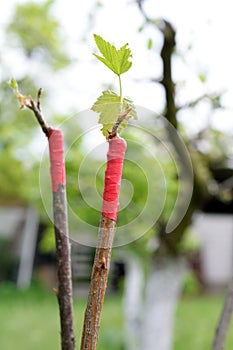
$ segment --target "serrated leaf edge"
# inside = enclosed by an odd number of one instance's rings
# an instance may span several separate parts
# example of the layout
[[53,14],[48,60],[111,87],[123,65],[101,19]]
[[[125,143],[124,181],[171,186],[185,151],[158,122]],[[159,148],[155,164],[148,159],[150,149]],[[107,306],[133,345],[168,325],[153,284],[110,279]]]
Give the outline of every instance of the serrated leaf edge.
[[[117,50],[116,47],[109,42],[102,38],[100,35],[94,34],[94,39],[98,49],[103,56],[103,57],[95,53],[92,54],[103,63],[118,76],[126,72],[130,69],[132,65],[132,61],[128,59],[132,58],[132,54],[131,50],[128,45],[128,43],[125,44]],[[99,41],[102,41],[105,46],[109,49],[109,56],[111,56],[111,60],[107,57],[106,53]],[[123,51],[123,55],[122,56],[121,51]]]

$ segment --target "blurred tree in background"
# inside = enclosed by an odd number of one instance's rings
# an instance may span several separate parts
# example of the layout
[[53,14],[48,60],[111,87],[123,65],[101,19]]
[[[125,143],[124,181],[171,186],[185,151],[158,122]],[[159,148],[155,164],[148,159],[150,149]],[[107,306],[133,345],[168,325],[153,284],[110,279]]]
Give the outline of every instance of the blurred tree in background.
[[[0,87],[0,105],[1,125],[0,134],[1,138],[0,145],[0,160],[1,168],[5,170],[1,174],[0,188],[2,205],[31,204],[35,205],[40,203],[40,198],[38,188],[38,172],[41,153],[45,145],[41,137],[37,124],[29,111],[21,111],[15,97],[10,93],[6,81],[10,79],[9,72],[8,62],[2,59],[2,79]],[[65,53],[64,46],[64,38],[58,21],[52,14],[52,9],[53,1],[47,1],[40,4],[33,2],[28,2],[16,5],[13,16],[5,31],[5,40],[4,51],[11,52],[15,59],[15,64],[18,68],[18,76],[16,76],[18,82],[22,93],[36,95],[41,78],[44,78],[43,74],[47,74],[47,79],[54,74],[56,71],[69,65],[69,60]],[[52,113],[49,117],[55,122],[59,123],[64,120],[64,116],[58,115]],[[50,91],[46,90],[43,103],[48,103]]]
[[62,32],[62,29],[58,21],[53,14],[53,8],[54,0],[48,0],[41,4],[34,2],[28,2],[25,4],[17,5],[12,20],[7,29],[9,40],[14,46],[20,48],[27,57],[36,61],[48,64],[53,70],[64,68],[70,63],[69,57],[67,57],[65,47],[65,39]]

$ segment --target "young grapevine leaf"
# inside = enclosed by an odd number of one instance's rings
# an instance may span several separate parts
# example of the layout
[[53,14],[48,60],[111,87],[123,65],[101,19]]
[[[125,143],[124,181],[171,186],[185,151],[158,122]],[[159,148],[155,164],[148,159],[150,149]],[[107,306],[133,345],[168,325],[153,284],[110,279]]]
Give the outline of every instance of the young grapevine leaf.
[[102,92],[102,94],[97,100],[94,104],[91,109],[96,112],[100,114],[99,119],[99,123],[102,124],[110,124],[115,123],[120,113],[121,108],[121,104],[120,97],[115,93],[109,90],[107,90]]
[[[97,100],[94,104],[91,109],[99,114],[99,123],[102,124],[102,132],[104,136],[108,139],[109,135],[112,131],[116,123],[118,132],[120,132],[122,128],[126,127],[128,121],[130,117],[136,119],[137,117],[135,108],[131,99],[127,98],[123,98],[122,94],[121,75],[129,70],[132,65],[132,60],[131,62],[132,55],[131,51],[128,46],[128,44],[123,45],[119,50],[108,42],[98,35],[94,35],[95,42],[102,56],[95,54],[93,55],[102,62],[116,74],[118,75],[119,79],[120,91],[120,95],[116,94],[116,93],[109,90],[103,91],[101,96]],[[115,128],[113,132],[115,135]]]
[[14,80],[16,79],[12,77],[12,79],[8,82],[6,83],[16,92],[18,92],[18,85],[16,80]]
[[28,100],[26,96],[22,95],[19,91],[18,85],[16,80],[12,76],[12,79],[8,82],[7,83],[13,90],[15,95],[20,103],[20,107],[21,109],[25,108],[28,102]]
[[132,100],[133,99],[131,99],[128,97],[124,97],[123,100],[123,108],[124,110],[128,108],[129,107],[133,108],[132,109],[131,114],[130,112],[130,117],[131,117],[136,120],[137,120],[137,114],[135,106]]
[[130,106],[132,109],[131,113],[128,116],[120,125],[117,132],[120,132],[122,128],[126,127],[129,118],[131,117],[137,120],[137,116],[135,108],[131,99],[127,98],[123,98],[122,102],[120,96],[110,90],[102,91],[102,94],[97,100],[94,104],[91,109],[99,114],[99,123],[102,124],[102,133],[107,139],[109,135],[120,114],[123,111],[127,110]]
[[96,54],[94,54],[95,57],[105,64],[108,68],[112,70],[115,74],[120,75],[126,72],[131,68],[132,64],[131,57],[132,59],[132,54],[130,49],[127,44],[123,45],[118,51],[115,46],[106,41],[100,36],[95,34],[94,37],[97,46],[102,56],[100,56]]

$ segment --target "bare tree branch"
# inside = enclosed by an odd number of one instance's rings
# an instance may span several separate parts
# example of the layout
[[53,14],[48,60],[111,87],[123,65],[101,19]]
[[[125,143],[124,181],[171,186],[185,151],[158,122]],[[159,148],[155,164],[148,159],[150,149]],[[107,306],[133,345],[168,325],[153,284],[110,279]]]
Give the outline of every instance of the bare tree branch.
[[219,94],[213,93],[209,93],[204,94],[191,101],[190,101],[185,104],[178,107],[177,106],[177,111],[189,108],[193,108],[194,107],[200,102],[206,99],[207,100],[211,102],[214,102],[216,98],[219,98]]
[[[58,286],[56,293],[59,305],[61,334],[61,342],[62,350],[75,350],[75,343],[73,313],[73,298],[71,268],[70,248],[68,228],[66,189],[65,181],[61,181],[63,182],[58,184],[58,188],[53,192],[53,203],[54,223],[54,227],[56,243],[56,251]],[[41,97],[42,89],[38,89],[37,102],[34,101],[32,97],[28,99],[24,96],[18,94],[17,98],[21,101],[21,107],[26,107],[32,110],[42,130],[49,139],[50,147],[50,161],[52,165],[51,155],[54,142],[52,140],[58,133],[58,131],[47,125],[43,117],[41,109]],[[64,160],[61,165],[61,167],[64,167]],[[62,173],[65,169],[61,169]]]
[[52,129],[51,127],[47,125],[43,117],[42,111],[41,108],[41,98],[42,90],[41,87],[38,91],[37,97],[37,101],[36,103],[30,95],[30,100],[27,99],[25,102],[25,106],[33,111],[35,116],[36,117],[38,122],[41,127],[42,131],[45,133],[46,137]]
[[117,131],[120,124],[128,117],[132,110],[132,109],[130,106],[127,110],[122,113],[121,113],[113,127],[112,131],[108,133],[110,134],[109,135],[108,138],[110,139],[116,136],[117,135]]
[[212,350],[223,350],[227,333],[230,323],[233,311],[233,279],[232,279],[229,285],[224,304],[220,318],[216,329],[215,338],[213,343]]

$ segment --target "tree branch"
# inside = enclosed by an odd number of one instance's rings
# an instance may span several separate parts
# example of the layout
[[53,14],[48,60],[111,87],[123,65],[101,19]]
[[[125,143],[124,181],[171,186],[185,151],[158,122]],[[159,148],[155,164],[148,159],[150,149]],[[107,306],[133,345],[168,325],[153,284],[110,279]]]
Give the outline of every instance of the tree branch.
[[57,275],[58,277],[58,289],[56,293],[58,299],[60,315],[61,339],[62,350],[75,350],[75,338],[74,333],[72,284],[71,267],[70,248],[68,228],[66,191],[65,178],[64,155],[64,150],[63,137],[60,130],[56,130],[46,124],[41,111],[41,97],[42,89],[39,89],[37,97],[37,102],[35,102],[31,96],[29,100],[21,95],[17,96],[21,103],[21,107],[26,107],[33,111],[36,118],[42,130],[48,138],[50,153],[51,175],[53,191],[53,202],[54,228],[56,244]]
[[120,124],[128,117],[132,110],[132,109],[130,106],[127,110],[122,113],[121,113],[113,127],[112,131],[110,132],[109,133],[108,139],[111,139],[117,135],[117,131]]
[[178,107],[177,106],[177,111],[184,110],[182,109],[192,108],[196,106],[200,102],[206,99],[213,103],[214,100],[219,97],[219,95],[215,93],[210,94],[206,93],[187,103]]
[[100,316],[104,300],[110,266],[110,261],[113,242],[115,231],[115,221],[103,216],[101,216],[96,253],[93,267],[88,299],[84,320],[82,338],[80,350],[95,350],[97,344],[98,338],[98,334],[100,322]]
[[[187,155],[182,143],[179,140],[170,124],[176,129],[178,129],[177,110],[175,99],[175,84],[172,75],[172,56],[176,47],[176,33],[171,23],[163,19],[154,20],[148,17],[143,8],[144,0],[137,0],[137,2],[139,9],[147,23],[157,28],[163,34],[163,44],[160,54],[162,62],[162,77],[160,84],[164,87],[166,100],[164,116],[169,123],[167,127],[167,134],[174,148],[180,168],[180,172],[178,175],[187,181],[190,179],[190,162],[189,157],[192,154]],[[195,163],[193,166],[194,174],[193,192],[189,207],[187,209],[186,213],[181,221],[175,229],[169,234],[164,233],[164,224],[161,225],[160,240],[161,245],[159,251],[162,253],[167,252],[173,255],[178,253],[179,244],[184,234],[186,228],[190,225],[193,213],[197,208],[201,208],[203,202],[206,198],[207,193],[205,180],[198,176],[198,172],[199,166]],[[192,160],[194,162],[193,157]]]
[[158,82],[165,88],[166,102],[166,107],[165,116],[170,123],[177,129],[177,122],[176,113],[177,109],[175,103],[175,85],[172,78],[171,59],[173,53],[176,45],[175,37],[176,33],[171,23],[161,18],[155,20],[149,17],[146,13],[143,6],[145,0],[136,0],[140,11],[144,18],[147,23],[157,27],[163,35],[163,44],[162,49],[160,55],[162,60],[163,66],[163,72],[162,79]]
[[41,87],[38,91],[37,97],[37,101],[36,103],[30,95],[30,97],[29,101],[27,98],[25,101],[25,106],[33,111],[36,118],[42,130],[45,134],[47,137],[52,128],[53,127],[48,126],[45,121],[42,114],[41,105],[41,100],[42,90]]
[[71,268],[70,245],[68,235],[67,219],[66,196],[66,189],[64,184],[60,184],[57,191],[53,193],[54,226],[56,242],[57,276],[58,274],[58,288],[57,297],[59,305],[60,315],[61,338],[62,350],[75,350],[75,342],[73,314],[73,300],[72,281]]
[[[97,344],[100,321],[101,310],[103,305],[110,265],[110,261],[113,242],[115,231],[115,225],[117,218],[119,207],[119,196],[123,165],[126,148],[126,143],[122,138],[114,137],[108,141],[109,145],[107,156],[107,161],[105,173],[103,197],[102,208],[102,212],[99,229],[98,236],[95,259],[93,267],[87,305],[85,315],[83,329],[81,346],[80,350],[95,350]],[[129,111],[127,113],[123,113],[118,119],[123,120]]]
[[214,340],[212,348],[212,350],[222,350],[224,349],[224,345],[227,333],[230,323],[233,311],[233,279],[232,279],[228,287],[228,289],[225,300],[221,315],[217,326]]

